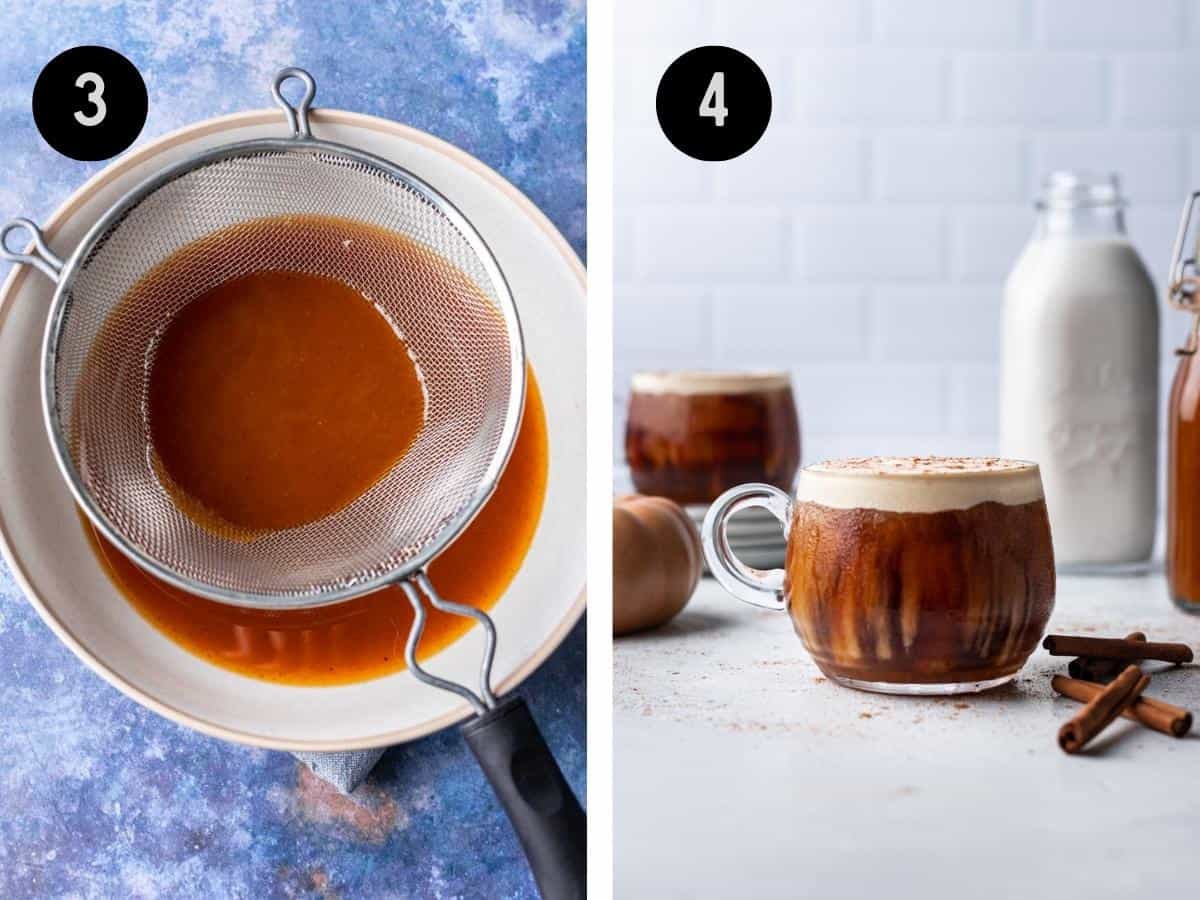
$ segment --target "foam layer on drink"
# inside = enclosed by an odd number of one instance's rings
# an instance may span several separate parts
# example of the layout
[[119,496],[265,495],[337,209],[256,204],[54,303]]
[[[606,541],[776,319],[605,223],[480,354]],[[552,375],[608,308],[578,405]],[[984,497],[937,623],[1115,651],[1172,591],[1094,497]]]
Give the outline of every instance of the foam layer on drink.
[[635,392],[646,394],[734,394],[786,388],[790,383],[788,372],[781,371],[765,371],[727,372],[686,370],[635,373],[632,378],[632,387]]
[[859,508],[898,512],[927,513],[970,508],[986,501],[1015,506],[1044,499],[1039,467],[1033,462],[985,457],[866,457],[824,461],[801,470],[796,491],[796,501],[815,503],[832,508],[853,509]]

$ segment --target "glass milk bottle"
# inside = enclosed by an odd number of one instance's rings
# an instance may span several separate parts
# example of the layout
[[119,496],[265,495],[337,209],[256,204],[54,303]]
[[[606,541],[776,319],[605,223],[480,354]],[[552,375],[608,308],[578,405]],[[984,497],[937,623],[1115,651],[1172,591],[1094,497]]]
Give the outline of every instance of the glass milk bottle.
[[1007,279],[1004,295],[1000,438],[1002,455],[1036,461],[1041,467],[1056,559],[1060,572],[1134,571],[1146,567],[1155,536],[1159,320],[1155,291],[1147,270],[1125,235],[1122,198],[1116,176],[1098,177],[1065,172],[1052,175],[1044,182],[1034,232]]

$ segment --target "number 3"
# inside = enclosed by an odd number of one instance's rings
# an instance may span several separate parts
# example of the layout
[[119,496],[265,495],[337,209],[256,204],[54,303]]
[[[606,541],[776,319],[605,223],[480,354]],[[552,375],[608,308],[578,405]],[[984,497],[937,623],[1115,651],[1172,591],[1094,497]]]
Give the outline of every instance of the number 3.
[[724,95],[725,72],[714,72],[700,105],[699,116],[713,118],[715,126],[722,128],[729,111],[725,106]]
[[105,85],[101,77],[93,72],[85,72],[76,79],[75,86],[81,88],[91,87],[91,91],[87,95],[86,100],[94,106],[94,112],[85,115],[82,111],[74,111],[74,117],[82,126],[89,127],[100,124],[106,118],[106,105],[102,97]]

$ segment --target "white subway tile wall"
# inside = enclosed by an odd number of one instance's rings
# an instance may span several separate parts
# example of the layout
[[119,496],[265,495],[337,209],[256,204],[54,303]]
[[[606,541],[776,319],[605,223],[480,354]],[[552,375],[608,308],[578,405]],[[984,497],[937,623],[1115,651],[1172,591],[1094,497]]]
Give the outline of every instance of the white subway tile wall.
[[[805,460],[859,453],[990,453],[996,451],[999,319],[1003,280],[1034,225],[1033,199],[1044,174],[1063,167],[1118,171],[1125,182],[1131,237],[1161,287],[1184,194],[1200,187],[1200,5],[1179,0],[689,0],[618,0],[615,182],[615,450],[618,488],[628,487],[622,440],[630,374],[642,368],[786,368],[792,372],[801,416]],[[704,43],[730,44],[750,54],[765,70],[775,96],[772,122],[759,145],[729,163],[701,163],[676,152],[658,129],[653,109],[658,78],[678,54]],[[1187,328],[1179,313],[1163,311],[1163,370],[1169,385],[1173,349]]]

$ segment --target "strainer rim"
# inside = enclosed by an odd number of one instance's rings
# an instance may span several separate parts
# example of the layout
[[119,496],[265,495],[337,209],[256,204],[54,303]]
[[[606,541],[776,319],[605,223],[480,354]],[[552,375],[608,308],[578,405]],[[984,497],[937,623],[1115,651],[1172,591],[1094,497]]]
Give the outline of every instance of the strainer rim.
[[[452,201],[415,173],[380,156],[337,142],[296,135],[282,138],[259,138],[207,148],[153,173],[127,191],[93,224],[65,261],[58,277],[42,340],[40,381],[43,417],[55,461],[76,503],[99,532],[139,567],[177,588],[219,602],[247,608],[282,610],[320,607],[338,603],[404,581],[425,568],[468,526],[491,496],[512,452],[523,413],[526,385],[524,340],[519,315],[508,281],[486,240]],[[446,526],[413,557],[379,575],[332,590],[279,593],[236,591],[193,579],[160,562],[127,539],[93,501],[70,454],[68,438],[61,427],[55,383],[58,343],[66,315],[66,297],[84,258],[114,222],[157,189],[191,171],[224,160],[263,152],[326,153],[347,158],[381,170],[411,189],[448,219],[474,252],[492,283],[509,338],[510,393],[496,450],[470,498]]]

